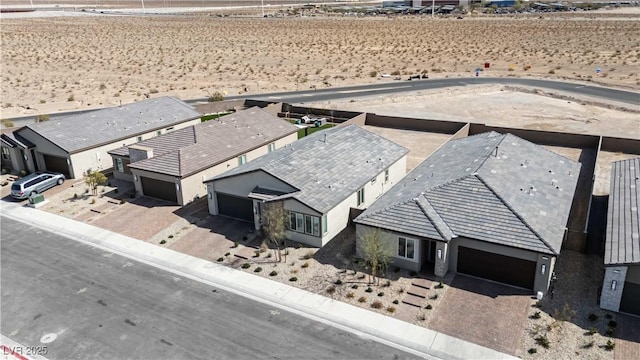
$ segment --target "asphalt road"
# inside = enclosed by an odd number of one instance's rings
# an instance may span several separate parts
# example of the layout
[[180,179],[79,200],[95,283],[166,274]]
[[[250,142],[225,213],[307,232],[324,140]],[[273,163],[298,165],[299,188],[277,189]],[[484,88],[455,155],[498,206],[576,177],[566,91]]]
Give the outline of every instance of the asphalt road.
[[[383,79],[379,83],[344,87],[333,87],[301,91],[252,94],[225,97],[227,100],[244,99],[254,99],[278,102],[297,103],[313,102],[392,94],[430,89],[467,86],[468,85],[483,85],[496,84],[529,86],[548,90],[569,92],[581,96],[588,96],[640,106],[640,93],[611,88],[568,82],[538,79],[518,78],[501,78],[481,77],[432,79],[407,81],[405,76],[402,81],[398,81]],[[16,126],[23,126],[34,121],[34,116],[11,118]],[[92,110],[80,110],[50,114],[51,119],[59,118]],[[208,98],[185,99],[187,103],[205,102]]]
[[306,318],[280,310],[131,260],[3,217],[0,244],[2,253],[0,298],[2,303],[0,333],[25,346],[39,346],[44,335],[56,338],[48,344],[46,357],[50,359],[366,359],[393,359],[414,358],[410,354]]

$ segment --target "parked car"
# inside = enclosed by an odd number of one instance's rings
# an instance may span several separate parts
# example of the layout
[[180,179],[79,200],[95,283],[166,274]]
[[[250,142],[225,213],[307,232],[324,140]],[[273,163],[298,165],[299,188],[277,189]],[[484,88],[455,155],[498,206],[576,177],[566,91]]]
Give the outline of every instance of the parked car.
[[41,193],[54,186],[63,184],[65,180],[65,176],[60,173],[36,172],[14,182],[11,187],[11,195],[17,199],[25,199],[32,195]]

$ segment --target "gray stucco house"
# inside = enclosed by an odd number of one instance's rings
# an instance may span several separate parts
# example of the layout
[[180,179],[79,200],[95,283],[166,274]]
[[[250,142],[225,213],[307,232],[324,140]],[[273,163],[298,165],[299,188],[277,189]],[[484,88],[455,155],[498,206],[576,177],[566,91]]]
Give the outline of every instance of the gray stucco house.
[[513,135],[490,132],[449,141],[418,166],[356,219],[357,251],[361,254],[360,238],[367,230],[380,229],[394,254],[393,265],[419,272],[423,267],[439,276],[454,271],[546,293],[555,262],[566,234],[566,226],[580,169],[580,164]]
[[284,146],[297,140],[297,127],[285,120],[277,117],[257,107],[255,107],[224,116],[218,120],[212,120],[194,125],[110,151],[113,162],[115,178],[126,180],[133,182],[137,193],[184,205],[207,194],[203,181]]
[[600,305],[603,309],[628,313],[640,316],[640,215],[638,211],[640,207],[640,158],[612,162],[606,233],[605,258],[604,256],[605,273],[600,301]]
[[256,229],[260,229],[260,217],[264,206],[271,203],[282,203],[287,215],[287,237],[292,240],[317,247],[323,246],[348,225],[351,209],[364,209],[400,180],[406,174],[406,157],[408,149],[355,125],[333,127],[313,134],[243,165],[207,180],[209,213],[216,215],[222,215],[252,222]]
[[14,131],[12,135],[5,134],[2,138],[3,155],[10,157],[12,152],[16,154],[11,159],[12,170],[16,171],[25,170],[30,171],[45,170],[63,173],[68,178],[81,178],[88,169],[103,171],[112,168],[112,161],[107,152],[122,146],[132,144],[177,129],[199,123],[201,114],[189,105],[173,97],[161,97],[115,107],[97,110],[39,123],[30,124]]

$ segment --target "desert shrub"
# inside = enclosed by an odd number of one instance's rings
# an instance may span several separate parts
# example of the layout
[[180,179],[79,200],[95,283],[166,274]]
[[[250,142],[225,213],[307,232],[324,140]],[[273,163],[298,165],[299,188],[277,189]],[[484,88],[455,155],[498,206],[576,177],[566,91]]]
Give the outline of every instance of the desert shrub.
[[374,292],[372,291],[374,290],[370,287],[369,287],[364,291],[368,293]]
[[301,266],[301,268],[306,268],[310,265],[309,264],[306,260]]
[[391,286],[391,282],[390,280],[386,280],[383,284],[382,286],[385,287],[389,287]]
[[436,286],[435,284],[435,289],[442,289],[444,286],[442,282],[439,282]]
[[230,254],[230,252],[227,252],[223,255],[225,256],[229,256]]
[[615,346],[615,343],[609,339],[605,345],[604,346],[605,350],[610,351],[614,350]]
[[248,269],[251,265],[249,263],[245,263],[243,264],[242,264],[241,268],[244,269]]
[[359,298],[358,301],[359,303],[363,303],[366,302],[367,298],[366,300],[366,297],[363,296]]
[[618,327],[617,326],[617,322],[613,320],[611,320],[608,322],[608,326],[614,328]]
[[367,276],[364,274],[360,274],[357,276],[358,277],[356,278],[360,280],[365,278]]
[[96,202],[96,199],[94,198],[93,198],[90,203],[93,204],[97,203]]
[[216,102],[223,101],[224,99],[224,95],[221,93],[217,91],[216,91],[207,98],[207,101],[210,102]]
[[159,242],[161,244],[165,244],[166,243],[166,239],[165,241],[164,239]]
[[599,317],[595,314],[594,313],[590,313],[588,317],[588,319],[592,322],[596,321]]
[[402,287],[398,289],[398,293],[402,294],[403,292],[404,294],[405,289],[404,291],[404,287]]
[[43,115],[38,115],[35,117],[35,121],[36,123],[45,122],[50,120],[50,116],[47,114],[41,114]]
[[615,328],[611,327],[608,327],[606,331],[606,335],[609,336],[613,336],[614,332],[615,332]]
[[255,271],[257,273],[262,271],[262,268],[260,267],[258,267],[254,269],[254,273]]
[[336,285],[341,285],[343,283],[342,280],[338,279],[333,283]]
[[435,294],[431,296],[430,295],[429,299],[434,300],[436,300],[438,298],[438,294]]
[[353,289],[358,289],[358,285],[356,284],[355,284],[350,287]]
[[350,299],[355,297],[355,294],[352,292],[350,292],[346,294],[346,297]]
[[542,303],[539,299],[534,305],[534,307],[538,308],[542,308]]
[[549,340],[546,335],[541,335],[536,337],[535,340],[536,344],[540,345],[541,346],[546,349],[550,348],[550,344]]
[[271,271],[269,274],[269,276],[276,276],[278,274],[277,271]]
[[530,317],[530,318],[535,319],[540,319],[541,317],[540,311],[537,311],[533,313]]
[[294,282],[298,280],[298,278],[294,276],[295,277],[291,277],[289,280],[290,282]]
[[591,327],[585,334],[585,335],[589,335],[590,336],[594,335],[597,331],[595,327]]
[[174,237],[174,235],[169,235],[168,238],[170,239]]
[[154,89],[150,89],[149,93],[152,94],[157,94],[159,91],[157,89],[153,88]]
[[384,292],[379,292],[377,295],[380,297],[384,296]]
[[375,300],[377,301],[374,301],[371,305],[371,307],[375,309],[379,309],[383,307],[383,306],[382,302]]
[[535,348],[531,348],[526,351],[530,354],[534,354],[537,353],[537,349]]
[[223,257],[219,257],[217,260],[217,262],[221,262],[225,259]]
[[76,193],[75,192],[73,198],[76,199],[78,198],[78,194]]
[[236,241],[235,241],[232,247],[233,248],[237,248],[239,245],[240,244]]
[[571,308],[566,302],[561,309],[556,309],[553,313],[553,318],[559,321],[570,321],[573,317],[575,315],[576,311]]
[[396,76],[401,75],[401,71],[397,70],[394,70],[391,74],[391,75]]
[[245,235],[246,236],[243,236],[242,240],[245,241],[249,238]]
[[326,291],[328,294],[332,294],[335,293],[336,289],[335,286],[329,286],[326,290]]
[[551,71],[550,69],[548,73],[551,74],[555,74],[555,70],[553,69],[551,69]]
[[2,119],[1,121],[0,119],[0,123],[7,128],[10,128],[15,126],[14,122],[12,120],[8,119]]
[[72,94],[68,97],[67,101],[69,102],[73,102],[75,99],[73,94]]
[[254,254],[252,257],[256,258],[260,256],[260,250],[256,250],[255,249]]
[[431,304],[427,304],[425,307],[425,309],[430,310],[433,308]]
[[399,304],[399,302],[397,299],[393,301],[393,304]]
[[392,306],[390,306],[386,308],[386,311],[390,313],[394,313],[396,310],[396,308]]

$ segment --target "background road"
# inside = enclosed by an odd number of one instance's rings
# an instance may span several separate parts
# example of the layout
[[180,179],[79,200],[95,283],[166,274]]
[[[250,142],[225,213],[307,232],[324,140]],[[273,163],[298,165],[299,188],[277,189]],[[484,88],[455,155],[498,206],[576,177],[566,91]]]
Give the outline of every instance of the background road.
[[2,216],[1,261],[1,333],[26,346],[38,346],[44,334],[56,334],[56,339],[48,345],[48,359],[284,359],[379,359],[414,358],[410,354],[302,317],[178,276],[7,218]]
[[[334,87],[312,90],[254,94],[249,94],[238,96],[227,96],[225,100],[248,99],[254,99],[277,102],[297,103],[314,102],[354,98],[368,96],[375,96],[417,91],[422,90],[464,86],[471,85],[481,85],[498,84],[535,87],[548,90],[568,92],[581,96],[588,96],[640,106],[640,93],[636,92],[583,84],[539,79],[515,78],[492,78],[488,77],[468,78],[449,78],[406,81],[404,76],[403,81],[383,80],[379,83],[344,87]],[[34,115],[12,118],[15,126],[23,126],[34,121]],[[80,110],[50,114],[51,120],[92,110]],[[199,98],[184,100],[188,103],[206,102],[208,98]]]

